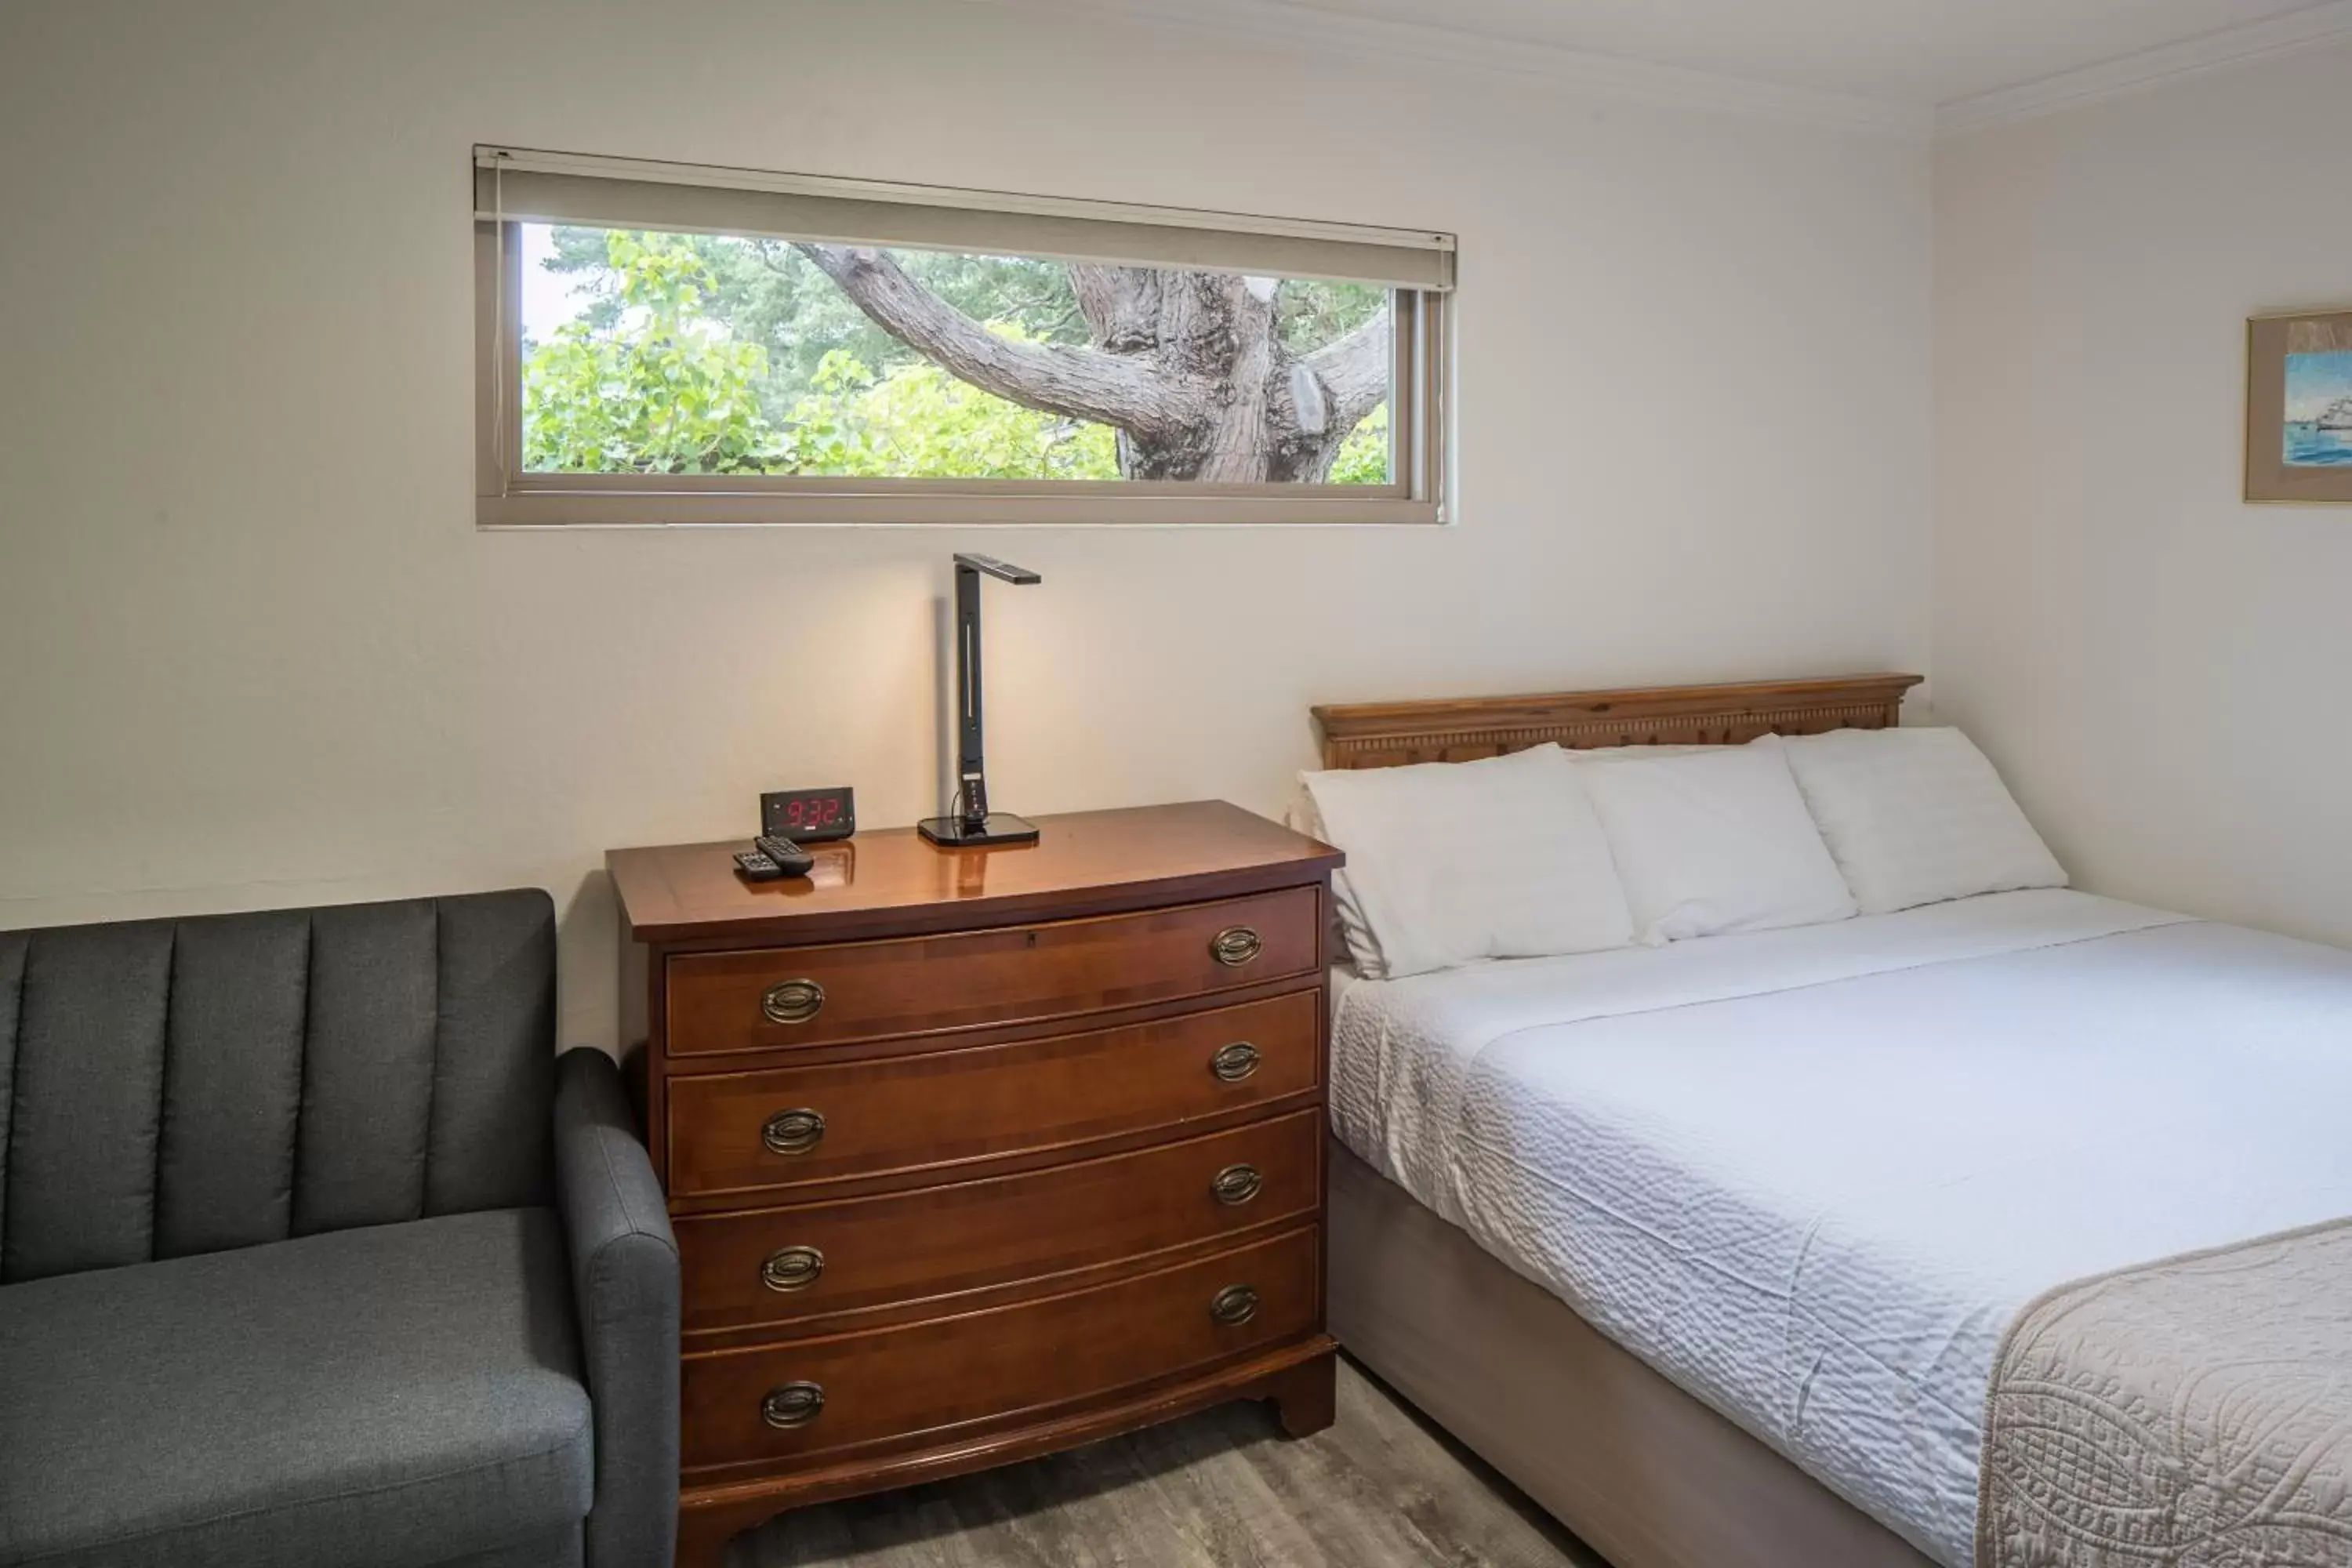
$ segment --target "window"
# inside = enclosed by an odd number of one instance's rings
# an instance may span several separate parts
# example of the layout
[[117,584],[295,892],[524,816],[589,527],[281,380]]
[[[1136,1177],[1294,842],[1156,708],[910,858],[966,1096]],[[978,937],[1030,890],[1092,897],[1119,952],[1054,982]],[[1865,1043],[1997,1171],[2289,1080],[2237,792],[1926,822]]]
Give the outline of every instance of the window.
[[1454,266],[1451,236],[480,148],[475,172],[479,416],[478,517],[484,525],[821,522],[824,523],[1436,521],[1442,492],[1444,308]]

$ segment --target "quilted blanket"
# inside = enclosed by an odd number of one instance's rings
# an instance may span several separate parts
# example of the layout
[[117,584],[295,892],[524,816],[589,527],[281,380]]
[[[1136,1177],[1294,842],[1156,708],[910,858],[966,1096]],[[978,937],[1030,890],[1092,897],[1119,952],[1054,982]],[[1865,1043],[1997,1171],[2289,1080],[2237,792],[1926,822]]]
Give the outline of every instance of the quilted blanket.
[[1977,1568],[2352,1568],[2352,1218],[2093,1278],[2047,1293],[2018,1316],[2002,1345],[1990,1386],[1976,1540]]

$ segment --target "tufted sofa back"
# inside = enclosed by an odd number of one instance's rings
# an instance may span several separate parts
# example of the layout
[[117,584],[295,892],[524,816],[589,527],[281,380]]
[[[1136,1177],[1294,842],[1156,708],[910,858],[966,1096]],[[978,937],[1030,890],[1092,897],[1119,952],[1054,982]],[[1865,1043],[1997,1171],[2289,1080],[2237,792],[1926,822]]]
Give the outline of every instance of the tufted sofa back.
[[545,892],[528,890],[379,904],[0,932],[0,1284],[280,1240],[316,1232],[550,1201],[555,967],[552,905]]

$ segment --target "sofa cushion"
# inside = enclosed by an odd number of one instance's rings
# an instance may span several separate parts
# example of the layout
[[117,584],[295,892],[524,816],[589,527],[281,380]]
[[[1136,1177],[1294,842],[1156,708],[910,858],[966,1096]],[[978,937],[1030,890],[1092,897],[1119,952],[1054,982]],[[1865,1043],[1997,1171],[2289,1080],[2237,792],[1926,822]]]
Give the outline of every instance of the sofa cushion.
[[190,1568],[404,1568],[556,1535],[585,1516],[592,1500],[593,1443],[563,1245],[554,1214],[536,1208],[477,1212],[0,1287],[0,1564],[176,1564]]
[[553,905],[544,891],[524,890],[367,905],[0,932],[0,1283],[279,1241],[328,1230],[550,1202],[555,954]]

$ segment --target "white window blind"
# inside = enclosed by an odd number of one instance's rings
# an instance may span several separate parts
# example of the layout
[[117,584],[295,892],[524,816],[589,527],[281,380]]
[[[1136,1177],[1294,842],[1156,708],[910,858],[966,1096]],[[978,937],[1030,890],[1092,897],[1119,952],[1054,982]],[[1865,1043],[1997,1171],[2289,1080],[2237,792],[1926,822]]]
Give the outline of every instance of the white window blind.
[[1339,280],[1436,293],[1454,287],[1454,238],[1444,233],[720,168],[484,146],[476,148],[474,205],[477,219],[747,236]]

